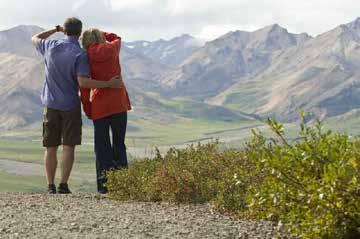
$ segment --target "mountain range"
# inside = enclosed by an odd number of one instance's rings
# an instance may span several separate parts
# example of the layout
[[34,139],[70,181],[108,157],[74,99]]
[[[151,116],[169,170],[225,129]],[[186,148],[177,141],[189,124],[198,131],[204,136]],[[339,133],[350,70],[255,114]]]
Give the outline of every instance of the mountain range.
[[[271,25],[252,32],[244,31],[230,32],[211,41],[205,42],[186,34],[168,40],[123,42],[121,53],[121,62],[125,79],[134,107],[133,117],[149,119],[158,118],[164,120],[172,117],[193,118],[220,121],[235,121],[241,119],[259,119],[270,116],[288,122],[297,121],[300,109],[307,111],[310,119],[319,117],[323,119],[345,115],[360,108],[360,17],[353,22],[341,25],[314,38],[306,33],[298,34],[291,33],[277,24]],[[26,126],[41,120],[41,106],[39,97],[44,76],[42,60],[31,44],[30,39],[33,34],[42,31],[41,27],[21,25],[0,33],[0,82],[2,86],[0,93],[0,129],[12,129]]]

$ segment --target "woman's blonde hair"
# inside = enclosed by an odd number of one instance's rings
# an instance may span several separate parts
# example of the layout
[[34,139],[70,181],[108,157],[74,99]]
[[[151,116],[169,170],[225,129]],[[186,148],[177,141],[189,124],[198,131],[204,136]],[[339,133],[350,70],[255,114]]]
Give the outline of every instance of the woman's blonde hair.
[[84,49],[88,49],[91,44],[98,43],[105,43],[106,41],[104,34],[98,29],[94,28],[92,28],[83,32],[82,40],[82,44]]

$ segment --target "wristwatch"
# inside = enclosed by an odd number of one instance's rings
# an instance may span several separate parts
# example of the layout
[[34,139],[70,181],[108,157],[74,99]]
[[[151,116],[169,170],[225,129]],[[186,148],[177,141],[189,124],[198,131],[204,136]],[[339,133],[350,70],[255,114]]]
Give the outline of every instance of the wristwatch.
[[59,32],[60,32],[61,28],[61,26],[59,25],[56,26],[56,31]]

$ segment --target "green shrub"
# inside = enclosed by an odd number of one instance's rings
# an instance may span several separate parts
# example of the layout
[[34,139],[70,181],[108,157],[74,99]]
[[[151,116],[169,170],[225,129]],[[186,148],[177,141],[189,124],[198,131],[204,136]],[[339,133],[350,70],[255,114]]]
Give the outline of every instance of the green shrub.
[[121,201],[131,200],[146,201],[151,200],[150,195],[149,185],[149,181],[154,175],[157,162],[156,160],[144,159],[146,160],[139,160],[132,162],[131,166],[126,170],[111,171],[107,173],[107,188],[111,193],[110,195],[113,199]]
[[[240,151],[231,149],[220,151],[218,142],[213,142],[208,144],[189,145],[186,149],[178,149],[172,148],[162,157],[159,152],[153,160],[134,161],[128,170],[112,171],[107,174],[108,178],[107,186],[113,198],[119,200],[163,201],[167,201],[187,203],[203,203],[213,201],[226,211],[234,211],[235,208],[239,209],[239,205],[244,205],[245,201],[245,184],[239,184],[236,175],[244,172],[243,162],[242,158],[244,154]],[[244,202],[239,204],[239,200]]]
[[320,122],[311,128],[302,122],[298,140],[290,143],[285,139],[283,127],[280,123],[269,119],[268,123],[277,137],[269,140],[265,139],[261,132],[253,131],[254,137],[241,149],[230,149],[220,150],[218,142],[203,145],[189,146],[185,149],[171,149],[162,157],[159,152],[153,160],[148,159],[134,162],[128,170],[115,171],[108,173],[108,187],[113,198],[119,200],[164,201],[187,203],[211,203],[221,212],[226,212],[238,217],[252,219],[262,219],[276,221],[292,234],[301,238],[355,238],[360,235],[360,140],[352,138],[344,134],[338,134],[330,132],[323,132]]
[[252,185],[247,193],[248,205],[248,213],[258,218],[266,218],[280,221],[289,227],[292,233],[303,238],[350,238],[355,234],[360,235],[360,154],[359,140],[352,140],[349,136],[342,134],[335,134],[330,131],[323,133],[320,122],[314,128],[301,124],[300,138],[295,144],[290,144],[285,140],[282,125],[277,122],[269,120],[269,124],[280,140],[274,140],[267,144],[261,134],[255,134],[256,141],[261,142],[260,144],[248,144],[248,151],[253,153],[253,157],[257,158],[257,167],[263,176],[261,183]]
[[238,153],[232,154],[231,151],[220,152],[218,148],[218,142],[202,145],[200,144],[196,146],[192,145],[187,148],[182,150],[170,149],[164,157],[159,160],[156,172],[150,183],[153,198],[157,200],[168,201],[172,201],[186,203],[203,203],[208,202],[215,198],[223,187],[224,181],[224,172],[228,169],[230,165],[239,166],[240,162]]

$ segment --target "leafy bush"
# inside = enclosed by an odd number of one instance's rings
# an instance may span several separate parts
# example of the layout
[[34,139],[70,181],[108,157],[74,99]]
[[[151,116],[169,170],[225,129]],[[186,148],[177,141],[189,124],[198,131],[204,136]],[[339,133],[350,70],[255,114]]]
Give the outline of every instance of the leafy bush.
[[301,124],[300,139],[294,144],[288,143],[285,139],[282,125],[269,119],[268,123],[279,138],[267,144],[263,136],[255,133],[255,138],[258,144],[248,144],[248,150],[254,153],[253,157],[257,158],[257,167],[264,176],[261,183],[252,185],[247,193],[248,203],[248,213],[258,218],[266,218],[276,220],[288,225],[292,233],[303,238],[352,238],[355,234],[360,235],[360,151],[360,140],[353,140],[345,134],[335,134],[330,131],[323,133],[321,123],[317,123],[315,127],[311,127]]
[[[164,201],[187,203],[204,203],[213,200],[223,204],[223,207],[227,209],[239,207],[239,200],[244,201],[244,189],[240,190],[241,194],[235,190],[242,187],[234,176],[236,172],[243,171],[242,162],[242,151],[228,149],[220,153],[217,142],[207,144],[190,145],[185,149],[180,150],[173,148],[168,151],[164,157],[157,153],[157,156],[152,160],[135,161],[128,170],[112,171],[108,173],[108,181],[107,185],[112,197],[118,200]],[[222,194],[218,192],[223,192],[228,195],[225,199]],[[231,205],[223,200],[233,200]],[[236,194],[236,198],[230,199],[230,198]]]
[[228,213],[241,218],[272,220],[281,223],[292,234],[301,238],[355,238],[360,235],[360,140],[352,138],[344,134],[338,134],[330,132],[323,132],[319,122],[312,128],[302,122],[298,140],[290,144],[285,138],[283,127],[280,123],[269,119],[268,123],[277,137],[267,141],[261,132],[253,131],[254,137],[241,149],[230,149],[220,150],[218,142],[209,143],[204,145],[190,146],[185,149],[171,149],[162,157],[159,152],[153,160],[138,161],[132,164],[128,170],[115,171],[108,173],[108,187],[113,198],[119,200],[164,201],[187,203],[212,203],[219,211]]
[[122,169],[117,171],[109,171],[107,175],[107,185],[108,189],[111,193],[112,198],[120,201],[129,200],[147,201],[151,200],[150,196],[149,181],[153,176],[157,164],[157,160],[144,159],[146,160],[136,161],[132,163],[130,168],[126,170]]
[[184,150],[170,149],[166,155],[161,159],[154,176],[151,181],[150,184],[153,194],[153,198],[159,200],[182,202],[202,203],[208,201],[215,196],[217,192],[215,184],[219,179],[219,167],[217,167],[216,163],[221,163],[221,160],[217,160],[217,152],[215,144],[209,144],[207,145],[198,145],[197,147],[191,146]]

